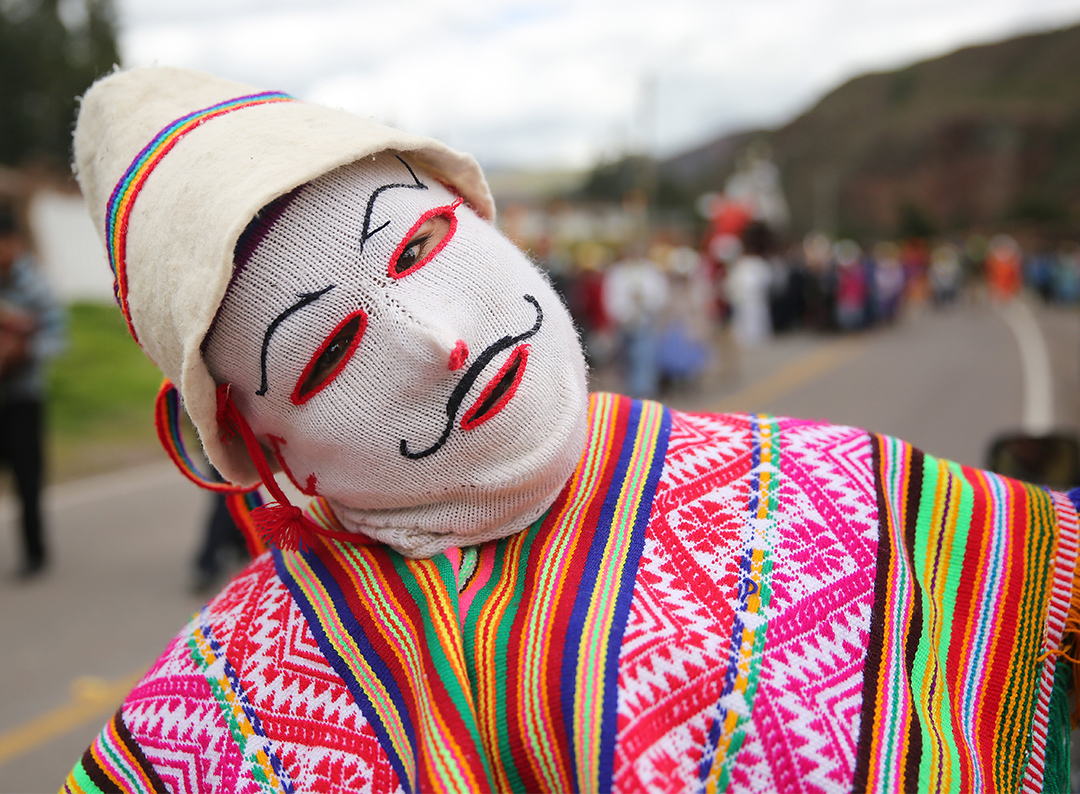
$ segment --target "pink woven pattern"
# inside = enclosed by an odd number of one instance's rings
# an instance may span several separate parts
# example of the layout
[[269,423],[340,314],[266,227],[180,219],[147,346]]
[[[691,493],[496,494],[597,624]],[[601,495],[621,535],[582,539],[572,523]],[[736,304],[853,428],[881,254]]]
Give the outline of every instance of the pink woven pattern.
[[147,758],[170,790],[182,794],[211,791],[252,794],[261,790],[244,766],[242,757],[208,683],[188,652],[185,635],[181,635],[171,645],[152,670],[129,695],[122,708],[123,719]]
[[862,699],[863,667],[872,606],[877,542],[877,512],[870,439],[864,432],[850,428],[781,421],[781,482],[779,501],[783,508],[778,520],[772,609],[766,639],[767,652],[754,710],[757,715],[733,777],[732,791],[849,792],[854,768]]
[[262,578],[258,599],[252,602],[245,617],[244,646],[232,645],[246,693],[259,713],[264,731],[273,741],[299,792],[362,791],[395,791],[397,780],[372,730],[344,684],[321,653],[306,621],[276,573],[269,555],[260,559]]
[[726,657],[733,618],[731,594],[737,586],[736,570],[726,563],[738,552],[742,516],[749,498],[749,424],[737,418],[725,425],[710,417],[694,417],[673,412],[667,459],[655,499],[620,659],[619,729],[614,779],[619,790],[683,791],[694,778],[709,711],[715,708],[725,672],[719,661]]
[[[221,593],[202,614],[209,633],[228,648],[228,657],[239,678],[243,693],[254,710],[262,732],[298,792],[390,792],[401,788],[372,730],[343,683],[320,652],[304,618],[277,575],[269,554],[256,560]],[[123,705],[123,716],[133,735],[167,784],[179,792],[255,792],[268,790],[255,779],[230,732],[220,704],[186,644],[198,618],[171,645]]]
[[[780,505],[771,529],[773,598],[766,614],[766,652],[746,737],[732,775],[730,791],[850,791],[859,726],[863,660],[868,633],[876,555],[876,502],[869,436],[855,429],[781,420],[779,433]],[[620,661],[620,717],[615,779],[620,790],[681,791],[696,788],[705,735],[719,698],[740,576],[736,566],[751,493],[751,437],[749,420],[741,416],[699,416],[673,412],[667,464],[656,496],[632,610]]]

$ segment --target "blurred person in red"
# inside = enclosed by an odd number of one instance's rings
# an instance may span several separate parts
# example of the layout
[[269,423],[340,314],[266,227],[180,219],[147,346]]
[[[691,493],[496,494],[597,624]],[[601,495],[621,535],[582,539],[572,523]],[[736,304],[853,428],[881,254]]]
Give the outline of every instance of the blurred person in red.
[[581,335],[589,363],[596,368],[609,363],[613,353],[612,324],[604,307],[603,293],[605,276],[604,266],[608,251],[599,243],[587,242],[578,246],[574,253],[573,272],[568,289],[567,305]]
[[43,435],[43,406],[46,384],[45,362],[62,347],[62,312],[37,266],[13,203],[0,204],[0,464],[11,469],[21,509],[22,559],[17,575],[23,579],[33,578],[44,570],[48,562],[40,500],[44,468]]
[[842,331],[852,331],[865,326],[867,303],[869,293],[866,270],[863,265],[860,246],[852,240],[840,240],[835,247],[835,259],[838,264],[836,306],[836,321]]
[[986,277],[991,297],[1000,302],[1007,302],[1018,294],[1022,285],[1022,260],[1020,248],[1015,239],[1005,234],[1000,234],[992,238],[985,262]]
[[901,259],[904,268],[906,289],[905,294],[905,300],[910,304],[920,304],[926,301],[929,295],[928,273],[930,264],[930,256],[926,241],[920,238],[910,238],[901,243]]
[[724,288],[730,266],[742,250],[741,237],[753,214],[742,203],[730,200],[722,194],[708,194],[700,200],[702,213],[708,218],[709,224],[701,249],[706,272],[713,285],[714,311],[717,318],[723,322],[729,321],[731,310]]

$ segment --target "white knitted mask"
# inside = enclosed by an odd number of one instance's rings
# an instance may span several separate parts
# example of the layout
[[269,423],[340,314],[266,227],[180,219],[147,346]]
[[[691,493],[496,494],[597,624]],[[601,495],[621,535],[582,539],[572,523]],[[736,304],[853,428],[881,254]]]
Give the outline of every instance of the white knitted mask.
[[583,450],[587,404],[585,367],[572,321],[546,280],[519,250],[450,191],[391,152],[384,153],[326,174],[272,205],[237,245],[238,269],[204,344],[204,356],[216,381],[232,385],[231,395],[265,449],[271,450],[296,485],[307,494],[325,496],[341,522],[415,557],[513,534],[543,514],[571,474]]

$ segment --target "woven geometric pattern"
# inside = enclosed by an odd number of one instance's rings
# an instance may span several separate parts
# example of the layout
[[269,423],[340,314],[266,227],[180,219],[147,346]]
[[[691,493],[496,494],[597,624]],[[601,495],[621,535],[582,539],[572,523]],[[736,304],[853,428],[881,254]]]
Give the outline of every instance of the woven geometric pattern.
[[172,791],[207,791],[388,792],[399,788],[374,734],[343,683],[322,656],[303,617],[276,574],[268,554],[253,563],[203,611],[201,618],[219,644],[228,644],[228,656],[243,693],[273,754],[281,766],[280,782],[259,781],[256,767],[246,762],[225,717],[221,703],[192,655],[189,643],[200,617],[186,629],[127,699],[121,713],[136,740]]
[[[785,420],[778,424],[779,455],[778,500],[783,507],[770,523],[772,599],[763,616],[767,648],[742,746],[731,775],[729,791],[848,791],[854,764],[862,681],[862,663],[869,623],[876,544],[876,500],[868,434],[857,430]],[[615,777],[624,790],[680,791],[696,789],[709,726],[718,713],[739,589],[745,578],[738,564],[752,491],[754,441],[751,417],[677,415],[673,416],[667,463],[655,500],[630,623],[626,631],[620,663],[620,724]],[[748,709],[734,697],[729,706]]]

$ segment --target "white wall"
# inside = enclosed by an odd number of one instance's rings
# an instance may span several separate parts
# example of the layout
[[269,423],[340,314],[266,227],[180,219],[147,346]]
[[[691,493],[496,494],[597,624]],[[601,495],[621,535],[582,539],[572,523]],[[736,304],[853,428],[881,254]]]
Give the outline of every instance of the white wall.
[[68,302],[77,301],[114,302],[113,281],[102,242],[94,227],[83,199],[77,194],[69,194],[42,188],[34,194],[29,206],[29,221],[43,270],[61,300]]

